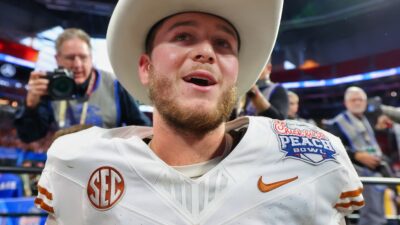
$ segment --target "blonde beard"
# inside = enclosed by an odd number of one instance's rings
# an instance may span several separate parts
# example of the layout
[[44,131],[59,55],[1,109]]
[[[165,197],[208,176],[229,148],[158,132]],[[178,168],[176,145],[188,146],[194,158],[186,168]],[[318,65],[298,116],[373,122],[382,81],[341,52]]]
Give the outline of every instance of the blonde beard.
[[223,93],[219,98],[216,109],[208,112],[202,111],[197,108],[195,109],[191,109],[185,108],[178,103],[171,94],[172,80],[167,78],[164,76],[158,76],[151,68],[150,72],[149,83],[149,97],[157,110],[166,122],[177,131],[187,133],[189,134],[204,135],[218,127],[222,123],[228,120],[236,102],[237,96],[236,86],[234,85],[225,91]]

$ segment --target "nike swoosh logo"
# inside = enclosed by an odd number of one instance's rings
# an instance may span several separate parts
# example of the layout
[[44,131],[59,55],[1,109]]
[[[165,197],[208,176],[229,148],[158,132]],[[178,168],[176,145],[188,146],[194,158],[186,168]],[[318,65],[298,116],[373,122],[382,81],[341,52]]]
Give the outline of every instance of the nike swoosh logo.
[[262,181],[262,177],[261,175],[258,181],[258,187],[261,192],[266,193],[264,192],[269,192],[280,187],[289,183],[299,178],[298,177],[298,176],[291,178],[279,181],[273,183],[269,183],[267,184]]

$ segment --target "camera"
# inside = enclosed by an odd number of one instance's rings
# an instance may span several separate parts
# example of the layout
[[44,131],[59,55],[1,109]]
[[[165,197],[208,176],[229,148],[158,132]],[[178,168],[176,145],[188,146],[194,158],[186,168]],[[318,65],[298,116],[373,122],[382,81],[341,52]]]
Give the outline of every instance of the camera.
[[378,115],[382,114],[381,113],[381,109],[380,109],[382,102],[382,100],[378,95],[367,100],[367,112],[370,113]]
[[53,100],[65,100],[72,99],[76,98],[76,85],[73,77],[73,73],[66,69],[60,68],[58,68],[51,72],[47,72],[46,77],[49,81],[48,89],[48,93],[49,97]]

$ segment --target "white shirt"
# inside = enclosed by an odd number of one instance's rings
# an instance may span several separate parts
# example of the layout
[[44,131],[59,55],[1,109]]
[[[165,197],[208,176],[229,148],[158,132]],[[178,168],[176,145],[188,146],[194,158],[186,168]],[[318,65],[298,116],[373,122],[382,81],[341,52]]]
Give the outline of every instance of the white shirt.
[[156,156],[142,139],[152,135],[152,128],[136,127],[127,127],[108,130],[99,128],[95,128],[62,137],[54,143],[48,153],[48,160],[44,171],[39,182],[40,190],[36,203],[43,208],[50,210],[58,225],[69,224],[148,224],[171,225],[196,224],[219,225],[225,224],[278,225],[296,224],[313,225],[325,225],[338,224],[344,215],[363,206],[362,185],[339,139],[330,134],[311,125],[295,121],[281,121],[258,117],[244,117],[227,124],[227,131],[248,126],[246,133],[233,150],[216,166],[200,177],[194,180],[186,176],[169,166]]

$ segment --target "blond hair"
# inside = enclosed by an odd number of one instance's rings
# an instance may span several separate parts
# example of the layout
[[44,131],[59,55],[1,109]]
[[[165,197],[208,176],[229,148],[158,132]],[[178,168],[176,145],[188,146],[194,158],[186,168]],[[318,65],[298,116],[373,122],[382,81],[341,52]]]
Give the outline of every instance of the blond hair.
[[287,93],[289,97],[292,96],[298,98],[300,97],[294,92],[292,91],[287,91]]
[[69,29],[65,29],[57,38],[55,42],[55,45],[57,53],[59,53],[61,48],[61,45],[66,41],[72,39],[77,38],[87,43],[87,44],[90,50],[91,48],[90,36],[84,31],[80,29],[76,28],[67,28]]

